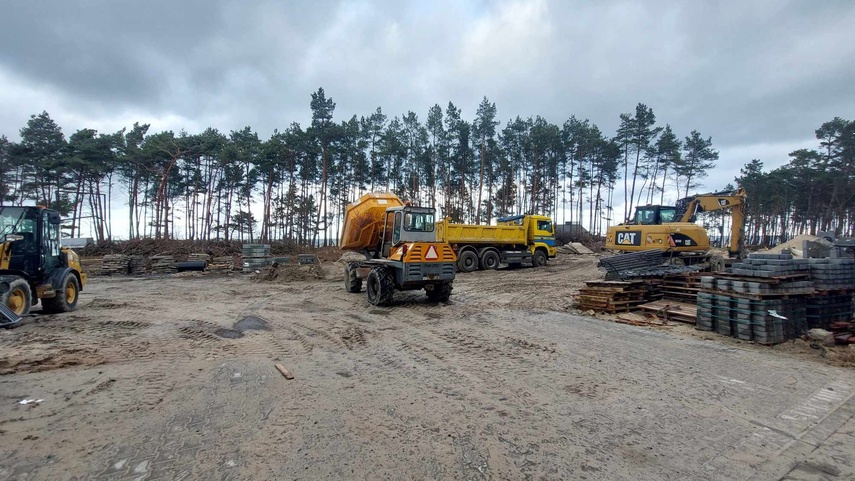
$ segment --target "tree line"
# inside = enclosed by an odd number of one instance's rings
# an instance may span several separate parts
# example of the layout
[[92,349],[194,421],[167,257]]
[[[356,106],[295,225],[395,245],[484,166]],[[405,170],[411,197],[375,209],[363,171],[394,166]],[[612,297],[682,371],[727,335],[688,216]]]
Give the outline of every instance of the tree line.
[[[697,187],[718,158],[711,139],[694,130],[681,139],[669,125],[658,126],[653,109],[639,102],[634,112],[622,114],[616,135],[606,135],[595,123],[572,116],[559,125],[540,116],[512,118],[500,125],[495,104],[484,97],[470,121],[455,104],[432,106],[422,121],[414,111],[390,118],[381,108],[365,115],[334,122],[335,103],[321,88],[310,95],[311,123],[305,127],[296,122],[264,139],[249,127],[224,133],[210,127],[200,133],[150,132],[150,124],[138,124],[111,134],[84,128],[66,137],[46,111],[32,116],[21,130],[18,143],[0,136],[0,204],[35,202],[57,209],[68,219],[67,235],[84,236],[83,225],[89,226],[98,240],[141,237],[265,241],[283,240],[316,245],[337,239],[345,206],[367,191],[390,191],[415,204],[431,206],[455,222],[490,223],[502,215],[525,213],[552,215],[557,222],[577,222],[596,234],[628,217],[636,204],[664,202],[666,192],[684,196]],[[126,198],[128,232],[115,233],[112,228],[111,205],[116,189]],[[627,200],[622,213],[614,212],[616,190]]]

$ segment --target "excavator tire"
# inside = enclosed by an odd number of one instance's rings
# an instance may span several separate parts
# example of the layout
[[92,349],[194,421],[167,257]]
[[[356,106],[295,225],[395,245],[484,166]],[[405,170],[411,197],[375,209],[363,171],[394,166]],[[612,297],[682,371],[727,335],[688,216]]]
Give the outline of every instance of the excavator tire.
[[389,306],[392,302],[395,286],[394,275],[391,270],[384,267],[375,267],[370,272],[366,280],[366,287],[368,299],[371,304],[377,306]]
[[22,278],[17,278],[9,282],[9,289],[0,296],[0,302],[6,306],[15,314],[22,317],[29,313],[32,303],[32,295],[30,287],[26,280]]
[[43,312],[48,313],[60,313],[73,311],[76,309],[79,297],[80,287],[77,277],[73,273],[69,272],[65,276],[57,291],[56,297],[50,298],[45,298],[41,299]]
[[346,264],[345,271],[345,279],[344,279],[346,291],[350,293],[357,293],[361,291],[362,285],[362,279],[358,278],[357,269],[360,263],[354,262],[350,262]]
[[449,300],[452,290],[452,283],[447,283],[445,284],[437,285],[431,290],[425,291],[430,302],[446,302]]
[[477,255],[474,251],[466,250],[459,255],[457,263],[458,269],[462,272],[472,272],[478,269],[479,264],[479,260]]

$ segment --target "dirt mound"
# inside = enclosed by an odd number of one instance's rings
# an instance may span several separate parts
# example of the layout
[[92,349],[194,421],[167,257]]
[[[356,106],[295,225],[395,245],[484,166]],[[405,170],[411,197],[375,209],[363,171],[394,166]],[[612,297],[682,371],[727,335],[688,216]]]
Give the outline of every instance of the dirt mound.
[[[787,242],[777,245],[769,250],[770,253],[782,253],[784,249],[788,249],[799,255],[807,254],[811,257],[822,257],[826,256],[832,247],[832,243],[820,237],[809,235],[800,235]],[[809,253],[803,253],[803,245],[806,240],[808,244]]]
[[261,269],[250,278],[254,281],[261,283],[269,283],[273,282],[278,283],[284,283],[306,281],[327,278],[321,266],[317,264],[304,265],[280,264],[267,266]]
[[356,252],[350,251],[344,251],[341,255],[335,262],[338,264],[345,264],[349,262],[356,261],[362,261],[366,260],[364,255]]
[[[192,253],[206,253],[213,257],[236,256],[241,254],[244,241],[225,241],[221,240],[205,241],[143,238],[124,241],[102,242],[75,251],[82,257],[99,257],[110,254],[139,255],[150,257],[156,255],[172,255],[177,262],[186,261]],[[302,248],[291,242],[271,242],[271,255],[294,255],[311,250]]]

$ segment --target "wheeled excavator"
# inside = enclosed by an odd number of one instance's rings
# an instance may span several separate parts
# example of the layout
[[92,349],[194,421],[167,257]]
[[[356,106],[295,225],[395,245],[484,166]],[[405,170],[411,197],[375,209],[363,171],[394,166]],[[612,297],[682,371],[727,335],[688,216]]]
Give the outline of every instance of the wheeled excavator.
[[394,291],[418,290],[424,289],[429,300],[442,302],[449,301],[455,276],[457,258],[450,244],[436,240],[435,209],[410,205],[391,193],[369,193],[347,206],[340,242],[340,249],[358,252],[365,256],[365,260],[348,262],[345,267],[345,289],[352,293],[360,292],[365,282],[368,301],[373,305],[384,306],[392,304]]
[[710,270],[716,271],[724,269],[724,259],[711,253],[711,244],[705,228],[694,223],[698,213],[725,210],[731,210],[731,233],[728,254],[732,257],[744,258],[744,230],[747,196],[745,190],[740,188],[734,191],[716,192],[696,195],[679,200],[675,206],[649,205],[636,207],[634,218],[625,223],[608,228],[605,248],[623,252],[637,252],[657,249],[662,252],[663,257],[675,264],[692,265],[708,262]]
[[58,212],[39,206],[0,206],[0,327],[10,327],[20,322],[21,318],[27,314],[32,306],[41,301],[43,313],[58,313],[76,310],[80,292],[86,284],[87,276],[83,273],[78,255],[68,248],[61,247],[60,234],[61,217]]

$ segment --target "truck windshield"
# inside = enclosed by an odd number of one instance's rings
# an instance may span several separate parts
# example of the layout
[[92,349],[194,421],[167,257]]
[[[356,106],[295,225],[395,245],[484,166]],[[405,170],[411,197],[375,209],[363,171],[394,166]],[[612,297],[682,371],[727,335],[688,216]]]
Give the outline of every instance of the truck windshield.
[[405,230],[413,232],[432,232],[434,229],[434,214],[430,213],[409,212],[405,214],[404,225]]

